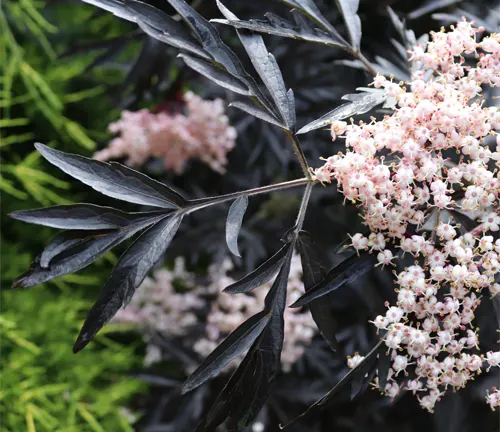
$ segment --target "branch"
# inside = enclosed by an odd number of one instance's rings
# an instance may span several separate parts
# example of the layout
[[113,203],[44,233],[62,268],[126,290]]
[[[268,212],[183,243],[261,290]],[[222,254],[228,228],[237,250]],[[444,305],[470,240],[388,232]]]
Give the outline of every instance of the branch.
[[209,207],[209,206],[233,200],[241,196],[251,196],[291,188],[308,184],[312,184],[313,180],[310,178],[303,178],[261,187],[236,192],[220,196],[203,198],[190,201],[187,207],[183,211],[183,213],[188,214],[203,208]]

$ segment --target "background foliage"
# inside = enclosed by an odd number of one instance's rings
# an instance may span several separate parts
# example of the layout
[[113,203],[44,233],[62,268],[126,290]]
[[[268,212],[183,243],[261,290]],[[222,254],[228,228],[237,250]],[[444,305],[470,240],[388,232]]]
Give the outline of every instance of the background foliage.
[[[220,97],[229,103],[235,97],[185,67],[173,49],[147,36],[131,24],[78,1],[3,0],[0,18],[1,55],[0,134],[0,188],[2,192],[1,248],[2,308],[2,422],[12,430],[131,430],[120,410],[142,387],[127,374],[139,363],[138,337],[104,335],[85,352],[73,357],[69,350],[91,299],[95,297],[117,256],[108,254],[87,270],[23,292],[8,290],[11,281],[20,274],[54,234],[52,230],[14,222],[3,216],[13,210],[80,201],[107,205],[104,198],[64,176],[42,161],[31,145],[36,140],[63,150],[89,156],[108,142],[107,124],[119,117],[121,109],[155,108],[178,103],[178,90],[188,88],[206,98]],[[345,356],[369,351],[375,333],[368,322],[393,295],[389,277],[372,275],[338,292],[331,306],[339,320],[341,349],[334,357],[321,340],[315,341],[291,374],[279,378],[270,401],[258,419],[269,431],[303,411],[346,373]],[[196,161],[180,177],[164,171],[160,162],[151,159],[141,171],[180,187],[191,199],[226,193],[295,178],[300,170],[281,131],[239,111],[228,109],[230,121],[239,131],[237,146],[229,155],[228,173],[222,177]],[[496,416],[485,407],[480,395],[493,383],[480,380],[466,393],[446,396],[434,416],[422,412],[412,397],[401,396],[394,404],[371,391],[351,403],[347,397],[326,413],[306,430],[411,431],[425,428],[438,431],[497,430]],[[340,105],[342,96],[367,83],[367,73],[337,63],[348,58],[342,50],[269,36],[266,47],[276,56],[288,87],[295,89],[299,127]],[[153,385],[141,398],[140,430],[190,431],[226,378],[219,379],[191,394],[181,397],[178,390],[183,377],[174,362],[157,366],[141,376]],[[360,14],[363,25],[362,50],[371,61],[379,54],[396,63],[398,59],[388,38],[395,37],[385,6],[410,17],[409,26],[419,35],[442,25],[430,17],[432,7],[444,5],[440,12],[456,13],[459,6],[482,18],[490,16],[493,2],[361,1]],[[301,198],[293,190],[251,199],[240,238],[241,260],[234,258],[241,273],[252,269],[276,250],[284,228],[292,225]],[[224,216],[228,208],[219,205],[185,221],[164,262],[183,254],[191,267],[202,273],[210,261],[220,261],[228,254],[224,239]],[[332,188],[314,191],[305,228],[328,249],[333,260],[341,260],[333,251],[348,233],[357,232],[360,224],[353,207],[344,207],[340,195]],[[245,1],[229,0],[224,3],[242,19],[262,18],[265,11],[286,17],[290,8],[277,1]],[[303,146],[312,166],[320,155],[333,154],[328,132],[320,130],[304,135]],[[316,1],[328,20],[343,33],[343,23],[333,0]],[[204,18],[221,18],[214,1],[192,1]],[[241,50],[232,28],[218,27],[225,41],[240,55]],[[165,1],[148,1],[172,14]]]

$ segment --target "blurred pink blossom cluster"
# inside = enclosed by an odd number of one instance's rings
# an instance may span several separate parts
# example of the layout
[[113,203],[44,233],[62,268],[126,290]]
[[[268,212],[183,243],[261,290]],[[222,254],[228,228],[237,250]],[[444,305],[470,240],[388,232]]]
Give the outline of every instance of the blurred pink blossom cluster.
[[[372,85],[386,91],[387,96],[397,101],[393,113],[380,120],[357,124],[337,121],[332,124],[332,138],[344,137],[346,152],[328,158],[323,167],[313,171],[318,181],[329,182],[334,178],[346,199],[358,205],[370,234],[366,236],[359,232],[351,237],[352,245],[357,251],[366,250],[376,255],[380,265],[393,265],[396,253],[413,255],[415,264],[394,275],[398,296],[397,305],[387,304],[387,314],[375,318],[374,325],[385,332],[384,340],[393,362],[386,387],[380,390],[393,398],[401,389],[404,376],[410,371],[413,378],[404,385],[416,395],[422,407],[432,412],[435,404],[447,390],[462,388],[486,367],[500,366],[500,352],[480,353],[478,342],[478,330],[474,325],[475,312],[485,291],[494,296],[500,292],[500,284],[495,281],[500,274],[500,210],[500,109],[496,106],[487,106],[482,97],[482,86],[500,87],[500,35],[494,33],[477,42],[479,30],[464,20],[448,31],[433,33],[427,47],[416,45],[409,60],[423,65],[408,83],[396,83],[377,75]],[[480,220],[480,226],[467,233],[453,217],[454,210]],[[500,406],[499,392],[493,391],[486,399],[492,408]],[[474,56],[477,60],[476,66],[466,66],[464,56]],[[348,360],[352,368],[364,358],[358,355]],[[496,140],[496,149],[490,149],[486,139]],[[424,232],[429,224],[431,233],[428,237]]]
[[[142,329],[149,329],[157,331],[165,337],[183,336],[203,359],[212,352],[223,340],[228,335],[246,320],[263,309],[265,296],[273,282],[269,282],[248,294],[227,294],[221,292],[225,287],[235,282],[227,273],[234,267],[229,259],[224,260],[222,264],[210,266],[208,272],[208,284],[200,286],[196,284],[194,275],[185,270],[183,258],[177,258],[173,271],[162,269],[155,272],[153,278],[147,278],[139,288],[128,306],[118,312],[114,319],[115,322],[133,324]],[[304,310],[288,308],[285,311],[285,337],[281,360],[284,371],[289,371],[291,367],[302,355],[306,346],[310,343],[316,332],[316,326],[309,312]],[[299,255],[293,255],[288,285],[288,303],[292,303],[303,294],[302,271]],[[148,344],[145,363],[150,364],[162,359],[160,350],[152,344]],[[211,306],[206,320],[198,318],[207,306]],[[199,331],[194,331],[195,325],[204,326],[204,332],[200,335]],[[239,363],[237,358],[227,368],[234,368]],[[183,289],[176,290],[176,285]]]
[[166,169],[171,170],[178,174],[182,173],[188,160],[197,159],[203,162],[219,173],[223,173],[227,160],[227,153],[233,149],[237,133],[235,128],[229,125],[222,100],[218,99],[211,101],[204,100],[191,92],[186,92],[183,97],[186,104],[186,114],[170,114],[165,112],[153,113],[146,109],[135,112],[123,111],[120,120],[109,125],[109,131],[119,136],[112,139],[108,147],[94,154],[94,158],[100,160],[109,160],[123,157],[127,157],[126,164],[132,166],[140,166],[150,157],[163,158]]

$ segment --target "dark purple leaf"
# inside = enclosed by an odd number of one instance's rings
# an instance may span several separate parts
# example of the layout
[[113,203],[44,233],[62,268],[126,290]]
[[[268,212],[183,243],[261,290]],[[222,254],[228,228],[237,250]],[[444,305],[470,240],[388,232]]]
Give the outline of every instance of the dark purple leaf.
[[247,293],[271,280],[281,267],[286,254],[289,248],[289,245],[285,245],[275,254],[266,261],[263,264],[243,278],[225,288],[224,292],[233,294],[238,293]]
[[53,258],[52,258],[48,268],[43,268],[40,263],[41,259],[37,258],[28,271],[13,282],[13,287],[30,287],[66,274],[75,272],[84,268],[103,255],[108,251],[120,243],[138,233],[139,231],[156,222],[164,216],[157,216],[155,217],[145,218],[111,233],[93,233],[89,232],[89,238],[64,251]]
[[283,314],[286,302],[287,287],[291,258],[294,247],[293,243],[288,245],[286,256],[278,275],[266,297],[264,311],[269,317],[269,321],[261,334],[255,341],[241,364],[232,376],[214,403],[205,420],[198,430],[213,430],[228,417],[231,430],[242,430],[251,423],[261,409],[268,398],[271,386],[280,368],[280,360],[284,334],[284,327]]
[[81,230],[93,230],[116,229],[127,225],[138,218],[142,218],[148,214],[144,213],[128,213],[109,207],[104,207],[91,204],[72,204],[68,205],[61,205],[31,210],[17,211],[8,214],[14,219],[29,223],[62,229]]
[[294,308],[303,306],[355,280],[369,271],[376,265],[376,259],[372,254],[365,253],[360,256],[354,255],[344,261],[332,269],[324,279],[301,296],[295,303],[290,306]]
[[57,234],[45,248],[40,256],[40,260],[39,263],[41,267],[48,268],[52,259],[64,251],[73,247],[86,241],[91,237],[96,235],[107,234],[106,232],[96,233],[83,230],[77,230],[75,231],[64,231]]
[[[281,72],[273,55],[268,52],[261,35],[253,34],[245,30],[242,31],[238,31],[238,35],[255,69],[264,83],[274,102],[276,108],[280,115],[281,119],[285,124],[288,130],[293,130],[294,126],[293,121],[295,106],[290,106],[286,88],[283,79]],[[227,19],[237,19],[237,17],[233,14],[219,1],[217,1],[219,8]]]
[[359,51],[361,38],[362,34],[361,29],[361,22],[357,12],[359,5],[359,0],[336,0],[339,9],[344,19],[349,35],[353,50],[357,53]]
[[236,256],[241,257],[238,248],[238,237],[241,227],[244,215],[248,206],[248,197],[245,195],[237,198],[232,204],[229,209],[227,218],[226,223],[226,242],[231,253],[232,253]]
[[151,267],[160,259],[172,240],[182,220],[182,216],[175,215],[159,221],[140,236],[134,242],[120,258],[111,275],[105,284],[97,301],[89,312],[73,349],[75,353],[84,348],[101,328],[111,319],[122,306],[127,304],[134,294],[136,289],[143,281]]
[[358,366],[352,369],[323,397],[312,405],[303,413],[284,426],[283,429],[288,430],[298,422],[307,419],[328,407],[333,401],[339,392],[343,389],[345,385],[350,383],[352,379],[358,375],[358,368],[362,369],[366,363],[371,363],[374,357],[376,356],[384,342],[381,339],[375,346],[358,365]]
[[324,29],[334,37],[345,44],[346,42],[329,22],[321,13],[313,1],[314,0],[280,0],[285,4],[296,9],[313,21],[320,25]]
[[388,349],[383,343],[379,352],[378,369],[377,369],[379,389],[384,392],[387,385],[387,381],[389,372],[391,365],[391,358],[388,352],[387,353]]
[[247,320],[229,335],[203,362],[190,376],[182,387],[182,393],[186,393],[192,390],[220,372],[228,363],[240,355],[251,346],[264,329],[269,321],[270,315],[265,312],[260,312]]
[[220,86],[239,94],[247,96],[251,95],[247,85],[236,77],[222,69],[211,64],[210,62],[184,54],[179,54],[179,55],[189,67],[204,76],[213,81]]
[[281,128],[286,128],[286,125],[282,124],[284,123],[278,119],[271,113],[269,113],[258,107],[257,106],[244,101],[237,101],[229,104],[229,106],[239,109],[249,114],[266,122],[277,126]]
[[105,195],[121,200],[138,204],[166,208],[178,208],[186,205],[186,200],[176,192],[164,185],[143,174],[117,163],[105,163],[77,155],[62,152],[38,143],[34,145],[44,158],[67,174]]
[[[326,266],[327,258],[326,252],[320,249],[307,232],[300,231],[298,241],[298,248],[301,259],[303,274],[303,281],[306,292],[326,278],[328,266]],[[312,302],[309,306],[312,316],[322,336],[326,340],[333,351],[337,351],[338,343],[335,336],[337,325],[332,313],[331,302],[332,294],[328,294],[322,302]]]

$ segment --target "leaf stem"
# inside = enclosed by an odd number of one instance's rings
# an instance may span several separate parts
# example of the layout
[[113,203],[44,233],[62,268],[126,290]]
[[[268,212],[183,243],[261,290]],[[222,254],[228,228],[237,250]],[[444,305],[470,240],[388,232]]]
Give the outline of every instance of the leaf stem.
[[363,64],[369,73],[373,75],[373,76],[377,76],[377,72],[373,67],[366,57],[360,52],[359,51],[357,52],[353,52],[352,54],[360,60]]
[[296,187],[307,184],[308,186],[313,184],[313,180],[310,178],[303,178],[260,187],[232,193],[220,196],[203,198],[190,201],[187,207],[181,210],[187,214],[188,214],[197,210],[217,204],[229,201],[237,198],[241,196],[250,196]]
[[301,204],[297,218],[295,231],[298,233],[302,228],[304,221],[309,201],[311,194],[312,188],[315,184],[313,182],[309,182],[306,186],[302,199]]
[[300,142],[296,134],[293,132],[283,129],[283,130],[290,141],[292,145],[292,148],[299,162],[305,177],[311,181],[312,179],[308,164],[304,154],[301,147]]

